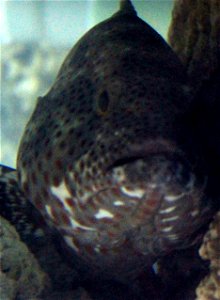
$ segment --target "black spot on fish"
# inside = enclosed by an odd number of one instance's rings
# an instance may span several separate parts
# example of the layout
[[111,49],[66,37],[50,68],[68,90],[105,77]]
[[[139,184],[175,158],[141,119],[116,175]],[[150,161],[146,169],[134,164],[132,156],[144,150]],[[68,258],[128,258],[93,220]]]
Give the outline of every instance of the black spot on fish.
[[97,102],[98,112],[99,110],[101,114],[103,114],[107,113],[109,107],[110,101],[108,93],[105,89],[104,92],[103,90],[99,96],[98,97]]

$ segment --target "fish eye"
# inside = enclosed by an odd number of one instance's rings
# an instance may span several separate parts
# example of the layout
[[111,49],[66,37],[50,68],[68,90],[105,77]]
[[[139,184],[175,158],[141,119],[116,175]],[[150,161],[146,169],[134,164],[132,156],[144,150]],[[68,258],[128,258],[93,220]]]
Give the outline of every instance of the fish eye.
[[108,93],[105,89],[104,91],[102,91],[100,95],[98,97],[96,105],[97,105],[97,109],[99,114],[104,115],[108,112],[110,101]]

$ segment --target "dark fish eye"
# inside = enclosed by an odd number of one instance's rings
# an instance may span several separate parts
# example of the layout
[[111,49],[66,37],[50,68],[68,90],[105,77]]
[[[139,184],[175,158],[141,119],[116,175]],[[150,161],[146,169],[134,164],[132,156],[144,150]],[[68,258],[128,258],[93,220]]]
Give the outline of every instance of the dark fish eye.
[[98,97],[97,102],[97,107],[98,113],[103,115],[107,113],[109,108],[110,101],[108,93],[105,89]]

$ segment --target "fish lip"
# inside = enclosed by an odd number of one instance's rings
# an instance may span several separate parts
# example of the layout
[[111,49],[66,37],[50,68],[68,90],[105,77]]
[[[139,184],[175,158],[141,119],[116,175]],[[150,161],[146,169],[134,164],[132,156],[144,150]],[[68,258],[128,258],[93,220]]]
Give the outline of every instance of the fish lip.
[[135,143],[128,146],[124,154],[117,158],[108,166],[107,171],[110,171],[118,167],[122,167],[126,165],[137,161],[142,159],[151,161],[152,159],[161,157],[164,161],[177,163],[177,165],[181,165],[187,172],[195,177],[195,186],[200,189],[205,187],[207,183],[205,174],[198,169],[197,168],[198,161],[192,162],[185,152],[180,149],[177,144],[168,140],[162,139],[153,139],[140,143]]
[[165,139],[150,139],[141,143],[136,143],[130,146],[129,148],[130,152],[134,153],[138,156],[139,155],[145,157],[151,155],[158,155],[156,154],[163,155],[174,155],[178,156],[183,157],[185,156],[183,152],[179,148],[176,143],[173,142]]
[[161,156],[167,158],[167,160],[176,160],[181,161],[186,165],[190,165],[190,164],[186,158],[184,152],[180,150],[176,144],[172,142],[168,141],[164,139],[150,139],[150,140],[142,142],[143,143],[136,143],[128,146],[124,154],[124,155],[121,156],[115,159],[107,168],[107,170],[111,170],[113,168],[133,162],[139,159],[143,159],[155,156]]

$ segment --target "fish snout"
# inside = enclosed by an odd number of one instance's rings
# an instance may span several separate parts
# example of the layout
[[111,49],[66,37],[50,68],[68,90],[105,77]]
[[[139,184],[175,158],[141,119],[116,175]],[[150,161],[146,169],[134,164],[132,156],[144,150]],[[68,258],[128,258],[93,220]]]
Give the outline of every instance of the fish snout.
[[146,189],[154,187],[159,189],[162,193],[179,191],[177,192],[184,192],[188,193],[193,189],[199,184],[197,179],[190,164],[181,157],[177,155],[169,154],[165,153],[163,154],[148,154],[145,156],[136,156],[126,157],[118,160],[114,165],[113,172],[114,170],[114,176],[117,181],[131,188],[135,186],[139,188]]
[[[168,153],[162,153],[150,154],[139,157],[135,156],[125,158],[118,160],[112,170],[115,183],[118,188],[119,196],[117,203],[123,206],[123,212],[126,217],[122,220],[126,230],[134,239],[133,245],[136,250],[142,253],[151,253],[159,255],[180,247],[187,247],[195,242],[197,236],[196,231],[204,224],[205,224],[210,216],[209,211],[209,207],[205,207],[205,202],[204,193],[206,185],[206,181],[201,180],[188,161],[178,154]],[[192,239],[189,238],[190,234],[194,235]],[[130,207],[129,214],[127,212]]]

